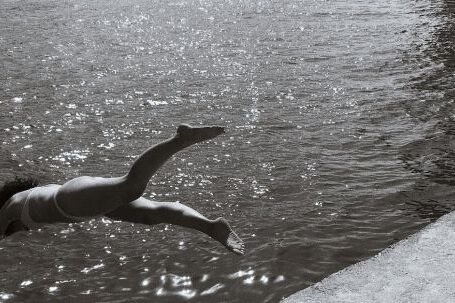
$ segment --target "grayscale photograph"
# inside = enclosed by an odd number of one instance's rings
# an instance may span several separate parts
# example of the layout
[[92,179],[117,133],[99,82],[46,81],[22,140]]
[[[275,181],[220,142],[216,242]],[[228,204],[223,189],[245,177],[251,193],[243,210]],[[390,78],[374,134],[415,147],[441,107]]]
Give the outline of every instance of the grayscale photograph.
[[0,0],[0,303],[92,302],[121,303],[455,303],[455,0],[130,0]]

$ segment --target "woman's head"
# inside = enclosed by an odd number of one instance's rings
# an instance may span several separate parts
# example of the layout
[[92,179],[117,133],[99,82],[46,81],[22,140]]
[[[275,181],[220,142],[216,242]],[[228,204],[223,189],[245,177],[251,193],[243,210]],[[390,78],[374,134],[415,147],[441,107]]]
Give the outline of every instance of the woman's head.
[[14,180],[5,182],[1,188],[0,189],[0,208],[8,201],[10,197],[19,192],[38,186],[39,182],[35,179],[30,177],[26,178],[20,178],[16,177]]

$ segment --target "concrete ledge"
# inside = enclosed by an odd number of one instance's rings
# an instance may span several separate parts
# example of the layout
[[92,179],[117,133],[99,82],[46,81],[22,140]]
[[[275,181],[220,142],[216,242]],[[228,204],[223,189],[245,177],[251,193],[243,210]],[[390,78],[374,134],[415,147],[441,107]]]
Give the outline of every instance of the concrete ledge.
[[429,225],[421,231],[405,239],[386,249],[371,259],[355,264],[329,276],[320,282],[297,293],[283,300],[282,303],[312,302],[328,303],[355,302],[373,302],[390,303],[394,302],[431,303],[455,302],[455,211],[442,217],[437,221]]

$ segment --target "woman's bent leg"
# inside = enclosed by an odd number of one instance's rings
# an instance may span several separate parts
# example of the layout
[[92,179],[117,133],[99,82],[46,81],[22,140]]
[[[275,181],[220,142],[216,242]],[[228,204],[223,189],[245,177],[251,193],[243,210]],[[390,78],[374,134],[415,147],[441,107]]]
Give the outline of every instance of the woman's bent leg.
[[102,215],[116,209],[121,206],[137,199],[142,195],[150,179],[157,170],[173,155],[179,151],[196,143],[204,141],[216,137],[225,131],[222,127],[193,127],[186,125],[180,125],[175,136],[156,145],[145,151],[135,162],[127,175],[120,177],[112,178],[90,177],[82,177],[76,178],[65,183],[59,190],[56,196],[57,202],[62,209],[70,215],[80,217],[86,217]]

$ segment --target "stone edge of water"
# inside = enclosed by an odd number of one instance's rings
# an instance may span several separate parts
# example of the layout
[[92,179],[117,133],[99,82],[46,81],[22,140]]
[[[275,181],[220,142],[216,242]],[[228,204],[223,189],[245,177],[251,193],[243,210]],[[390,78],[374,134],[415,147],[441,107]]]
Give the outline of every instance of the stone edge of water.
[[397,242],[371,258],[350,266],[331,275],[319,282],[284,299],[280,303],[315,302],[327,303],[336,302],[385,302],[455,302],[455,211],[441,217],[418,232],[401,241]]

